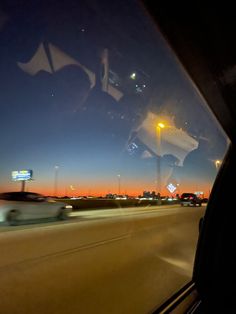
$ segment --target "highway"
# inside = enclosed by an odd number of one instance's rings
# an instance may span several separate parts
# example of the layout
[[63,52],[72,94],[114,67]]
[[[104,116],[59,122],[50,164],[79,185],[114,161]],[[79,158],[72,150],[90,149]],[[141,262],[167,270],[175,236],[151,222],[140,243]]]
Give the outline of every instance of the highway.
[[45,313],[103,313],[150,313],[159,305],[191,279],[193,261],[198,235],[198,222],[205,212],[205,207],[181,207],[177,205],[168,206],[137,208],[126,208],[73,212],[71,217],[68,221],[21,225],[16,227],[0,226],[0,241],[1,248],[0,271],[1,280],[0,295],[0,308],[3,314],[18,313]]

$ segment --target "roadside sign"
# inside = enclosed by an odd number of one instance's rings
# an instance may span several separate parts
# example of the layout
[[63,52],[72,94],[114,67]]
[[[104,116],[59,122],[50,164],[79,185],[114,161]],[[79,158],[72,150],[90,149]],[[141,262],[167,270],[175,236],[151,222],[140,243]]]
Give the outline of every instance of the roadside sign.
[[174,193],[174,191],[178,188],[171,183],[170,182],[167,186],[167,190],[168,188],[169,192]]
[[32,179],[33,171],[31,170],[22,170],[18,171],[12,171],[12,180],[15,181],[27,181]]

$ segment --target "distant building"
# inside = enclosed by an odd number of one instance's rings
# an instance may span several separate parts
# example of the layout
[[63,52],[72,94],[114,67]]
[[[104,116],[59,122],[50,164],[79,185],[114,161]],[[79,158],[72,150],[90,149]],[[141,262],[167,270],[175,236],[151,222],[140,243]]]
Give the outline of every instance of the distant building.
[[145,198],[150,199],[150,198],[155,199],[157,198],[156,192],[155,191],[149,192],[151,191],[143,191],[143,196],[141,197]]
[[117,195],[116,194],[108,193],[110,194],[106,194],[105,198],[110,199],[115,199]]
[[125,200],[129,198],[128,195],[121,195],[109,193],[110,194],[108,194],[104,197],[107,199],[114,199],[121,200],[119,199]]

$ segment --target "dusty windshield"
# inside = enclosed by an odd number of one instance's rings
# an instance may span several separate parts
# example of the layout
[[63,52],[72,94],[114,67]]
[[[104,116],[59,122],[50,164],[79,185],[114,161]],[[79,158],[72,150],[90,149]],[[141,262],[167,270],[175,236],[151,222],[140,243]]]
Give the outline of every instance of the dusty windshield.
[[[0,177],[0,193],[19,191],[39,193],[41,198],[50,197],[55,200],[50,218],[68,221],[59,224],[85,226],[85,221],[98,218],[98,226],[104,217],[115,220],[122,215],[125,225],[125,231],[133,237],[140,226],[139,235],[141,243],[150,232],[151,255],[170,267],[171,282],[177,272],[179,276],[173,287],[160,294],[159,304],[190,280],[198,232],[198,222],[204,212],[214,181],[225,156],[229,142],[221,128],[209,110],[206,103],[189,78],[157,28],[140,3],[134,0],[121,2],[99,1],[70,1],[44,3],[23,1],[19,5],[17,1],[0,5],[0,126],[1,154]],[[38,219],[38,224],[33,223],[32,228],[36,229],[43,223],[40,219],[49,217],[46,206],[31,214],[31,208],[15,208],[3,208],[0,214],[2,231],[24,230],[24,222],[28,227],[32,218]],[[179,204],[182,193],[193,193],[199,196],[198,211],[193,207],[197,204]],[[161,225],[157,232],[164,232],[160,237],[153,234],[153,225],[159,226],[159,218],[165,216],[165,210],[174,219]],[[156,306],[155,301],[143,308],[145,313]],[[72,213],[65,212],[66,204],[72,205]],[[140,252],[140,247],[133,246],[131,251]],[[9,227],[8,223],[12,225],[20,224],[19,229]],[[135,220],[148,219],[140,225]],[[158,281],[163,276],[158,272]],[[52,227],[58,224],[50,221]],[[147,252],[145,243],[143,253]]]

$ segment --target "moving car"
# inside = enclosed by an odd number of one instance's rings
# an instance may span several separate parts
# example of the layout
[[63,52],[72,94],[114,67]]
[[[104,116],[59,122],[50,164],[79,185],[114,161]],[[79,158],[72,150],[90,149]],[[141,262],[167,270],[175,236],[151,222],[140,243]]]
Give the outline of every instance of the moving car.
[[48,218],[57,218],[60,220],[64,220],[68,218],[68,216],[73,207],[62,202],[57,202],[54,200],[37,193],[29,192],[9,192],[0,194],[0,222],[6,222],[10,225],[16,225],[19,221],[39,219]]
[[202,200],[202,204],[203,203],[207,204],[209,199],[207,198],[203,198]]
[[181,201],[181,206],[198,206],[196,205],[201,206],[202,204],[202,199],[197,196],[196,194],[192,193],[183,193],[181,196],[180,203]]

